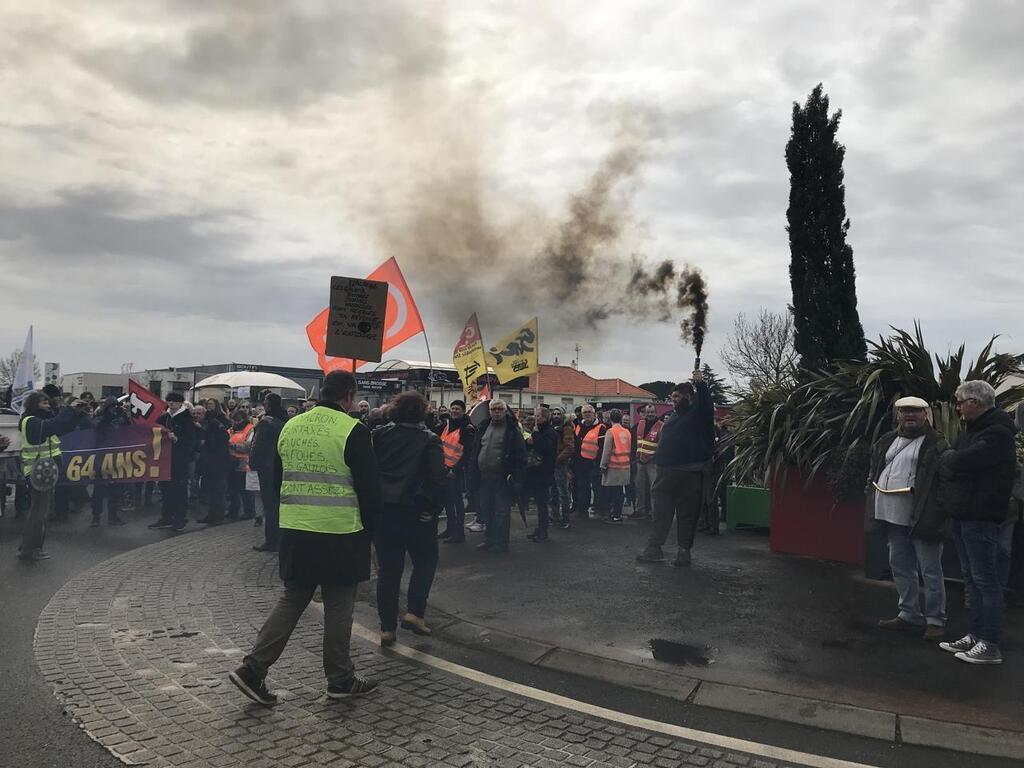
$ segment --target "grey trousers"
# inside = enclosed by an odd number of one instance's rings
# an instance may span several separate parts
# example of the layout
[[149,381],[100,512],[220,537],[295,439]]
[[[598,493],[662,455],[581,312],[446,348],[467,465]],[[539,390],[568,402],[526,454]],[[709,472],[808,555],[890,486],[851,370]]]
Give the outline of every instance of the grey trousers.
[[639,516],[652,516],[652,498],[651,489],[657,474],[657,467],[652,461],[647,463],[636,462],[635,485],[635,506],[634,515]]
[[[328,685],[344,685],[354,677],[354,666],[350,657],[350,645],[354,603],[358,585],[323,584],[321,588],[325,612],[324,621],[323,664]],[[260,631],[253,650],[244,658],[243,663],[262,679],[266,677],[269,669],[281,655],[298,621],[314,595],[316,587],[286,581],[284,592]]]

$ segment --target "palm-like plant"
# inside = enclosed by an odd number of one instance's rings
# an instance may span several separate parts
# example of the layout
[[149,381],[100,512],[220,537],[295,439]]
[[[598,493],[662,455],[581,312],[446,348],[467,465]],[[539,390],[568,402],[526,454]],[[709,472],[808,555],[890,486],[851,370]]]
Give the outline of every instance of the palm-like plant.
[[[918,322],[913,335],[894,327],[892,335],[869,344],[868,362],[838,362],[826,371],[804,371],[796,384],[753,393],[739,402],[733,410],[733,432],[737,450],[733,468],[738,482],[769,484],[775,472],[787,466],[797,466],[810,478],[825,468],[836,499],[854,498],[861,492],[867,472],[866,462],[870,445],[893,424],[893,402],[900,397],[914,395],[930,402],[934,425],[952,441],[960,426],[955,407],[955,390],[965,380],[985,380],[999,391],[1011,376],[1024,374],[1024,356],[992,352],[994,336],[963,373],[964,346],[944,358],[928,352]],[[1024,385],[1013,385],[997,393],[997,407],[1008,408],[1024,399]]]

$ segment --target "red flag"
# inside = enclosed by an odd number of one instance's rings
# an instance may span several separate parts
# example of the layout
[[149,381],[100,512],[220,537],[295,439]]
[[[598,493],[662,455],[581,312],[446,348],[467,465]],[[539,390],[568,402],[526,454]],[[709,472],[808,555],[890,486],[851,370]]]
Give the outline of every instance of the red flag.
[[[389,286],[385,319],[385,330],[382,348],[385,352],[424,331],[423,323],[411,293],[396,260],[392,257],[371,273],[366,279],[387,282]],[[346,358],[328,358],[325,352],[329,308],[325,308],[305,327],[311,348],[316,352],[318,363],[325,374],[335,370],[353,371],[353,360]],[[355,368],[364,365],[366,361],[356,360]]]
[[133,420],[136,423],[156,425],[161,417],[167,410],[167,406],[164,401],[132,379],[129,379],[128,388],[128,398],[127,405],[130,410]]

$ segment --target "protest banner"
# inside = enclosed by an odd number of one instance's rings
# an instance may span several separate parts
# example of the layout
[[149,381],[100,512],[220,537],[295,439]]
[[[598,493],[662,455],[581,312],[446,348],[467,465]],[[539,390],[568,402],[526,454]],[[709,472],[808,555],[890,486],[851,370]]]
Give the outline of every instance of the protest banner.
[[477,390],[473,385],[477,378],[485,373],[487,364],[476,312],[466,322],[453,353],[453,362],[462,383],[466,404],[471,403],[477,396]]
[[164,428],[141,425],[126,425],[103,430],[93,429],[71,432],[61,437],[61,472],[58,482],[65,485],[84,484],[99,481],[118,483],[130,483],[170,480],[172,444]]
[[487,361],[493,368],[499,382],[503,384],[516,378],[539,372],[539,339],[538,320],[536,317],[501,340],[487,351]]

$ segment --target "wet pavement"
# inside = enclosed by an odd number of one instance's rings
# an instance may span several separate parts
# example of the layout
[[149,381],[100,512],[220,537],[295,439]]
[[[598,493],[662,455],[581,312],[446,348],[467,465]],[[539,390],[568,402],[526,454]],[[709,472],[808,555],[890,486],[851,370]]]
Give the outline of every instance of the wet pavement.
[[[1018,731],[1024,730],[1024,610],[1009,611],[1002,667],[984,668],[963,664],[922,638],[878,631],[876,621],[896,615],[896,593],[891,583],[867,581],[855,567],[770,553],[767,536],[753,531],[697,537],[692,568],[672,568],[673,546],[666,547],[666,564],[642,566],[633,560],[650,530],[645,523],[610,526],[597,521],[575,522],[569,531],[555,530],[546,544],[532,544],[516,520],[510,555],[481,555],[473,547],[480,534],[471,534],[466,545],[442,545],[442,560],[430,604],[462,620],[553,646],[679,673],[701,680],[860,706],[902,715]],[[955,639],[966,631],[961,591],[952,587],[948,594],[949,636]]]
[[499,679],[493,684],[388,652],[380,653],[365,636],[354,639],[353,658],[360,673],[381,681],[380,690],[358,700],[335,702],[325,699],[321,657],[322,615],[307,609],[281,660],[272,669],[267,681],[280,697],[280,704],[269,709],[250,703],[227,681],[226,673],[236,666],[281,591],[275,557],[251,551],[252,531],[236,525],[168,539],[107,560],[65,583],[39,617],[34,649],[41,673],[71,717],[93,739],[124,763],[181,768],[327,765],[378,768],[453,766],[621,768],[696,766],[773,768],[787,763],[769,749],[753,754],[680,736],[682,729],[654,730],[628,718],[617,720],[590,709],[534,696]]

